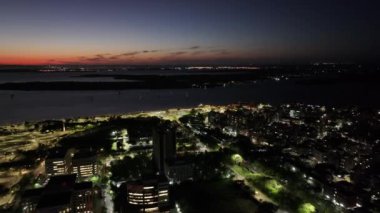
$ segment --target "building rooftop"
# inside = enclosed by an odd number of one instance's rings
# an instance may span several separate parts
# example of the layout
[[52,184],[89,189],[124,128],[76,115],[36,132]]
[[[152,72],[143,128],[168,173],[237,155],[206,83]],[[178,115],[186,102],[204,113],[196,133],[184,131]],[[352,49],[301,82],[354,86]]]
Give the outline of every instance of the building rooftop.
[[74,154],[73,158],[72,158],[73,160],[77,159],[88,158],[96,157],[96,153],[92,151],[88,150],[82,150]]
[[93,186],[92,182],[88,181],[90,182],[86,182],[76,183],[74,186],[74,190],[80,190],[91,189]]
[[66,154],[66,151],[64,150],[56,149],[58,150],[54,150],[50,151],[47,157],[47,159],[52,159],[65,158]]
[[52,176],[46,186],[46,190],[52,192],[72,190],[75,184],[76,180],[76,174],[68,174],[70,175],[66,175]]
[[71,201],[71,196],[72,192],[71,191],[67,191],[65,192],[51,193],[45,194],[43,195],[37,205],[37,209],[40,209],[52,207],[67,205],[70,205]]
[[126,184],[129,185],[146,185],[155,184],[159,183],[168,182],[168,180],[165,175],[160,175],[147,174],[143,175],[141,179],[133,181],[130,181]]
[[35,189],[31,189],[24,191],[23,195],[21,196],[24,198],[38,197],[41,196],[44,191],[44,188],[39,188]]

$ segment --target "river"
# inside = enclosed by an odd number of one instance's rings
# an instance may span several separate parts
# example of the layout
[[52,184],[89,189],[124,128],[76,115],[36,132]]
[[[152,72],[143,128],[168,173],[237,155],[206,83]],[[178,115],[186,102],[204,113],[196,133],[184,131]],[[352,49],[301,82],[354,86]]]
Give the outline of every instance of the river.
[[[203,89],[195,88],[187,89],[135,90],[109,91],[12,91],[0,90],[0,124],[4,124],[27,121],[34,121],[48,119],[54,119],[85,116],[119,114],[124,113],[196,106],[200,104],[227,104],[239,102],[261,102],[273,104],[290,103],[300,103],[333,106],[354,106],[380,108],[380,84],[355,82],[346,82],[331,84],[299,84],[294,80],[287,80],[277,81],[268,80],[247,84],[232,85],[225,87]],[[70,81],[74,79],[82,81],[115,81],[111,78],[77,78],[81,73],[0,73],[0,82],[50,81]]]

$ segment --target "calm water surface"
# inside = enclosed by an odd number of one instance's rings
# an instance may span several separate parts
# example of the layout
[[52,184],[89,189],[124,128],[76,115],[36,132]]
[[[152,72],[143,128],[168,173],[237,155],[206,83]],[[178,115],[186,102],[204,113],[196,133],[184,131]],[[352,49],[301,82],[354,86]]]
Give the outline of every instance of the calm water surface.
[[[195,89],[155,90],[134,90],[112,91],[0,91],[0,124],[58,118],[122,113],[195,106],[201,104],[226,104],[240,102],[264,102],[274,104],[302,102],[300,103],[334,106],[355,106],[380,108],[380,84],[348,83],[313,85],[307,85],[297,84],[292,80],[278,82],[267,81],[246,85],[235,85],[223,88]],[[32,73],[21,73],[17,75],[12,73],[7,75],[0,74],[0,82],[19,81],[49,81],[64,80],[71,81],[73,75],[65,73],[40,74]],[[101,78],[96,81],[115,81],[111,78]],[[80,78],[81,81],[95,81],[89,78]]]

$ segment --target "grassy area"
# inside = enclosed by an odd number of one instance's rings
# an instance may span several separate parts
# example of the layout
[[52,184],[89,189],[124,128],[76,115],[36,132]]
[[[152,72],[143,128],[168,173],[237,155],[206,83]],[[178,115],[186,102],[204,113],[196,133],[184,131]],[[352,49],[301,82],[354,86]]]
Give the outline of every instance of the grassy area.
[[[277,180],[283,179],[289,181],[286,185],[286,190],[290,192],[294,198],[295,197],[300,198],[301,202],[310,204],[314,205],[316,210],[328,213],[338,211],[333,204],[325,200],[319,196],[315,194],[310,191],[310,185],[306,182],[305,178],[300,175],[287,171],[282,168],[273,166],[266,166],[262,163],[257,161],[250,164],[257,169],[257,170],[270,176]],[[300,210],[301,208],[296,209]]]
[[254,200],[250,198],[250,195],[244,192],[236,185],[229,181],[224,180],[222,181],[195,183],[180,186],[174,191],[174,195],[178,204],[183,212],[191,213],[206,212],[233,213],[248,213],[257,212],[258,204]]
[[[281,184],[278,180],[277,176],[273,176],[274,172],[268,172],[271,174],[269,175],[260,169],[259,171],[254,173],[250,171],[244,167],[236,164],[230,167],[234,172],[242,177],[253,187],[267,196],[271,200],[276,203],[282,208],[288,209],[293,212],[306,213],[310,213],[319,211],[328,213],[332,212],[336,212],[335,208],[325,201],[315,196],[313,196],[306,190],[297,185],[297,183],[290,183],[286,185]],[[263,166],[256,166],[255,164],[255,169]],[[268,171],[267,167],[264,171]]]
[[[243,167],[238,165],[233,165],[231,168],[235,173],[242,177],[252,186],[267,196],[273,203],[277,203],[280,207],[293,211],[297,211],[301,209],[306,209],[301,206],[308,201],[306,201],[290,192],[285,186],[280,183],[273,177],[266,175],[262,173],[254,173]],[[313,206],[315,208],[310,202],[307,207]]]

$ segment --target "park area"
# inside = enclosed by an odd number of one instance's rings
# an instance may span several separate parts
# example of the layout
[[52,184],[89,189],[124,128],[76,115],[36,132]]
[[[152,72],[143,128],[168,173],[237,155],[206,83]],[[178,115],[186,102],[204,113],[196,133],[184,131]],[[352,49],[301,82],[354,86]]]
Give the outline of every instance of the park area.
[[238,213],[249,213],[258,212],[259,203],[253,199],[249,192],[242,190],[239,185],[229,180],[218,180],[220,181],[204,182],[196,182],[180,185],[173,192],[178,205],[182,212],[192,213],[201,212]]

